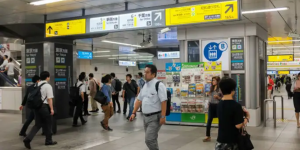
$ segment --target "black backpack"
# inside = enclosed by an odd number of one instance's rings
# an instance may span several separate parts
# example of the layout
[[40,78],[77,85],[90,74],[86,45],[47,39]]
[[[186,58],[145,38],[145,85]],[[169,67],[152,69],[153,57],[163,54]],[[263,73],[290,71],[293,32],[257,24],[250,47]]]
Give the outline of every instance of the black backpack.
[[121,91],[122,89],[122,83],[119,79],[115,79],[116,81],[115,87],[114,87],[117,92]]
[[[166,116],[169,116],[171,111],[171,93],[168,89],[167,91],[167,105],[166,112]],[[159,83],[162,81],[158,81],[155,86],[157,92],[158,94]]]
[[[97,92],[94,98],[94,100],[101,104],[102,105],[106,104],[107,102],[107,96],[98,88],[98,84],[97,87]],[[103,88],[102,86],[101,90]]]
[[43,85],[42,83],[39,87],[38,84],[35,85],[32,90],[28,93],[27,100],[27,107],[31,109],[40,109],[44,102],[47,98],[47,97],[43,100],[42,101],[41,87],[45,84],[47,83],[43,83]]
[[69,96],[70,99],[69,104],[74,106],[74,104],[75,106],[80,99],[80,94],[79,96],[80,87],[84,84],[80,84],[77,88],[77,83],[76,81],[75,85],[69,88],[70,91]]

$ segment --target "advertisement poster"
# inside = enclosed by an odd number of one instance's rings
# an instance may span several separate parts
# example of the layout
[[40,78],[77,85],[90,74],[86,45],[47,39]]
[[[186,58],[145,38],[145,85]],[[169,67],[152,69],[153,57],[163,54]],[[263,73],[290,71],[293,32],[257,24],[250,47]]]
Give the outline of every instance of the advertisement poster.
[[206,40],[202,41],[202,57],[203,62],[222,62],[222,70],[228,70],[230,69],[229,64],[229,44],[228,39],[222,39],[218,40]]
[[231,70],[244,70],[244,38],[232,38],[231,41]]
[[[56,99],[55,102],[55,106],[58,108],[56,109],[61,111],[64,110],[67,112],[57,112],[60,114],[68,115],[69,111],[66,107],[69,106],[69,88],[72,84],[73,70],[73,47],[72,45],[62,44],[54,44],[55,52],[54,58],[55,62],[55,95]],[[63,118],[68,117],[68,116],[59,115]]]
[[157,73],[157,79],[163,80],[166,79],[166,71],[164,70],[158,70]]
[[222,73],[221,71],[205,71],[204,78],[206,82],[207,83],[211,83],[212,79],[212,77],[218,76],[221,77]]
[[205,68],[205,71],[222,71],[222,62],[205,62],[205,66],[204,64]]
[[31,85],[33,84],[32,81],[32,77],[36,75],[40,75],[40,74],[44,69],[44,57],[43,44],[41,43],[37,43],[39,44],[26,44],[25,47],[25,65],[26,63],[25,72],[25,80],[26,88]]
[[177,63],[179,62],[175,63],[166,63],[165,67],[167,68],[165,69],[167,73],[168,72],[180,72],[181,70],[181,63]]
[[233,74],[232,73],[231,78],[236,81],[237,86],[236,88],[235,95],[233,96],[236,101],[238,102],[243,106],[245,106],[245,75],[243,74]]

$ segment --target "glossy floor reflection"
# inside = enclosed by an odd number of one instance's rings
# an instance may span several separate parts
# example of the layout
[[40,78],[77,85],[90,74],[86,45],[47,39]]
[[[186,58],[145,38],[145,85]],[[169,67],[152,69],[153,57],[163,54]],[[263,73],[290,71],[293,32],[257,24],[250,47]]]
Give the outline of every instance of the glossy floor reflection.
[[[44,138],[39,133],[32,142],[32,149],[37,150],[120,150],[148,150],[144,142],[144,136],[142,120],[140,114],[135,121],[131,123],[126,120],[124,115],[120,114],[116,114],[110,121],[110,126],[115,130],[112,132],[106,132],[101,129],[100,124],[103,114],[99,113],[88,117],[88,123],[84,126],[76,128],[71,127],[72,122],[71,119],[62,120],[58,121],[58,133],[52,138],[58,142],[58,145],[49,147],[44,146]],[[295,116],[293,110],[292,100],[287,100],[285,96],[285,119],[288,119],[284,122],[278,121],[277,128],[273,129],[273,121],[269,119],[267,128],[261,127],[248,127],[248,131],[252,136],[252,140],[256,150],[300,150],[300,129],[296,128]],[[212,128],[212,142],[208,143],[203,143],[202,140],[205,136],[205,127],[200,127],[165,125],[162,128],[159,135],[159,140],[160,150],[213,150],[216,140],[217,132],[217,128]],[[21,127],[21,115],[4,114],[0,114],[0,150],[24,150],[22,138],[17,135]],[[276,112],[278,113],[277,118],[280,118],[280,109]],[[277,108],[281,107],[279,102]]]

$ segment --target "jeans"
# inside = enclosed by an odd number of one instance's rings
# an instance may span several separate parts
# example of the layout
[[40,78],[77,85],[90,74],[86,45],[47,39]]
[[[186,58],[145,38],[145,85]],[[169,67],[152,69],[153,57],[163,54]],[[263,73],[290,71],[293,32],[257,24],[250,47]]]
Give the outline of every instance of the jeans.
[[30,124],[34,119],[35,115],[34,116],[34,111],[32,110],[30,110],[30,112],[27,118],[26,119],[25,123],[24,123],[22,128],[19,134],[21,135],[25,135],[28,127]]
[[43,104],[41,108],[38,110],[34,110],[35,118],[35,125],[34,125],[29,133],[25,139],[31,141],[39,130],[43,127],[46,138],[45,142],[48,143],[48,142],[52,142],[52,117],[50,113],[50,109],[49,105]]
[[128,116],[129,118],[132,114],[134,107],[135,97],[130,97],[132,98],[126,98],[127,100],[128,105],[129,103],[129,112]]
[[206,136],[209,137],[210,137],[211,125],[214,117],[215,119],[217,116],[217,108],[218,104],[209,103],[211,104],[209,104],[208,117],[206,129]]

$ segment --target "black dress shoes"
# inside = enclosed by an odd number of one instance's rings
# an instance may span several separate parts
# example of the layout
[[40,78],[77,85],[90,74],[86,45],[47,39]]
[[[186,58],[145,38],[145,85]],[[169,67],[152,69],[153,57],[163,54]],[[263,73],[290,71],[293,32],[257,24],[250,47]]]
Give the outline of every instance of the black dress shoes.
[[25,138],[23,141],[24,145],[27,149],[31,149],[30,141],[31,142],[30,140]]
[[45,145],[47,146],[56,145],[58,143],[55,141],[51,141],[53,142],[46,142]]

